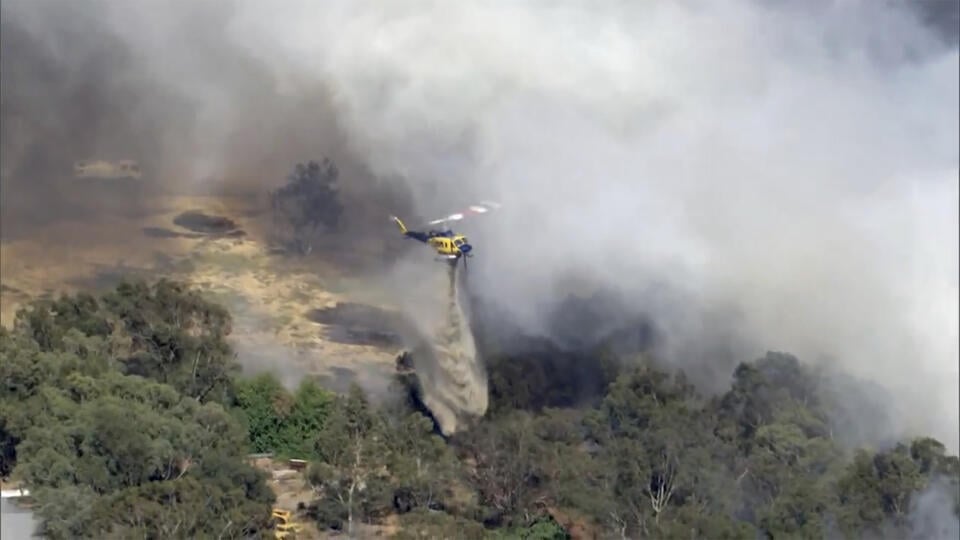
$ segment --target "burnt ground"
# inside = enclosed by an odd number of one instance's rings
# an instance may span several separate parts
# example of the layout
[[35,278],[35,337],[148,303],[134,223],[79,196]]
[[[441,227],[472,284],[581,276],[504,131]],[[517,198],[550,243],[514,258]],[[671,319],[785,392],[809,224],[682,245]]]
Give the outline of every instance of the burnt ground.
[[239,227],[237,223],[231,219],[226,217],[208,214],[198,210],[188,210],[176,216],[172,221],[174,225],[191,232],[183,232],[164,227],[150,226],[141,228],[142,233],[149,238],[164,239],[186,239],[221,238],[242,238],[248,234]]
[[308,320],[324,325],[324,339],[346,344],[394,348],[403,345],[403,335],[408,335],[411,325],[398,313],[368,305],[350,302],[338,302],[335,306],[312,310],[304,314]]
[[11,326],[17,309],[32,298],[87,290],[104,291],[124,280],[166,278],[188,281],[210,299],[229,307],[235,323],[230,339],[245,373],[273,372],[292,390],[303,378],[317,378],[333,390],[341,391],[356,383],[372,395],[384,394],[395,370],[396,355],[400,352],[397,316],[375,307],[387,297],[377,282],[356,271],[343,269],[335,247],[322,246],[311,256],[292,257],[275,255],[263,230],[258,202],[242,197],[157,196],[148,208],[118,213],[106,211],[23,227],[9,235],[6,226],[0,246],[0,298],[0,324]]
[[[243,236],[247,234],[239,228],[236,222],[229,218],[221,216],[210,215],[198,210],[190,210],[177,215],[173,220],[173,224],[190,231],[204,235],[228,236],[232,237]],[[162,229],[150,228],[154,233],[162,231]]]
[[198,233],[184,233],[161,227],[143,227],[141,230],[145,236],[152,238],[169,239],[176,238],[197,239],[205,237],[206,235]]

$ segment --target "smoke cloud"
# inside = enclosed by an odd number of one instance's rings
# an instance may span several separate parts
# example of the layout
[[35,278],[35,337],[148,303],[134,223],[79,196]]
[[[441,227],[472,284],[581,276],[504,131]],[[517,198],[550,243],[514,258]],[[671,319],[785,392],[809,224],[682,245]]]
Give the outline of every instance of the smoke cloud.
[[927,24],[955,16],[955,4],[919,14],[896,3],[735,1],[725,2],[398,2],[329,1],[137,3],[102,1],[66,9],[68,2],[4,1],[4,23],[13,18],[62,65],[79,51],[66,46],[65,29],[112,37],[128,54],[123,81],[181,106],[162,106],[160,97],[144,97],[129,110],[142,112],[138,126],[153,125],[170,181],[244,178],[255,185],[310,153],[332,155],[346,180],[351,174],[406,179],[423,216],[438,217],[478,199],[496,199],[505,205],[495,218],[462,224],[475,245],[470,281],[475,293],[504,307],[528,331],[549,334],[551,315],[570,291],[605,290],[652,317],[665,337],[661,356],[708,381],[729,370],[731,359],[746,360],[774,348],[876,382],[893,396],[891,434],[930,433],[958,452],[958,180],[960,157],[957,38]]
[[956,489],[940,479],[936,479],[915,497],[911,502],[908,518],[911,534],[911,538],[922,539],[950,539],[960,536],[960,523],[954,511]]

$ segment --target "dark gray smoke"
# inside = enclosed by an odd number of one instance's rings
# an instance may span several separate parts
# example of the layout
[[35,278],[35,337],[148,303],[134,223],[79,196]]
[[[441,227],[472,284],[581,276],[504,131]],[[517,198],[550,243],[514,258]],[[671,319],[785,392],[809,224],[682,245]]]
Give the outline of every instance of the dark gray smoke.
[[262,193],[282,183],[296,163],[326,157],[334,159],[344,176],[355,180],[346,190],[346,197],[359,198],[374,182],[362,162],[347,152],[324,84],[313,77],[292,73],[280,74],[267,62],[245,52],[227,31],[236,11],[221,2],[206,1],[151,5],[98,0],[80,4],[61,0],[42,2],[11,0],[2,3],[2,61],[3,215],[7,237],[28,223],[75,215],[79,190],[71,180],[73,161],[84,159],[135,159],[142,165],[147,191],[165,193]]

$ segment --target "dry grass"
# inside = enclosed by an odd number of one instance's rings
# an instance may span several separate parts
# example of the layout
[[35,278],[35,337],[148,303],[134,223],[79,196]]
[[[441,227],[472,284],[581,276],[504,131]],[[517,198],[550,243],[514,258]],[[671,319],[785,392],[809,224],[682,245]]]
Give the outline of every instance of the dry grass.
[[[290,386],[308,374],[342,379],[345,373],[352,373],[363,386],[376,386],[380,383],[363,380],[390,374],[397,351],[325,341],[322,326],[304,318],[307,311],[354,299],[349,290],[363,291],[363,302],[376,301],[374,289],[363,284],[354,276],[348,277],[320,253],[306,259],[289,259],[271,253],[266,241],[255,232],[262,229],[264,217],[250,198],[167,197],[156,199],[151,210],[138,217],[99,215],[79,220],[59,222],[35,228],[0,244],[0,324],[11,326],[17,309],[31,298],[46,294],[72,293],[82,289],[107,289],[126,277],[158,278],[162,276],[188,281],[231,310],[235,319],[232,340],[244,367],[252,371],[274,371]],[[173,224],[174,217],[189,209],[232,218],[248,234],[240,238],[216,238],[157,237],[143,234],[146,227],[177,232],[187,232]]]

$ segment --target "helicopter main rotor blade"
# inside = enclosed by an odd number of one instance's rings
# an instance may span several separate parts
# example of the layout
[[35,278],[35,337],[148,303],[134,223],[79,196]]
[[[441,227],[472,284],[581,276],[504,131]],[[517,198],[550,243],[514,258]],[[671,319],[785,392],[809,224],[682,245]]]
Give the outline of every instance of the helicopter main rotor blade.
[[452,221],[457,221],[461,220],[468,215],[484,214],[496,209],[500,208],[501,204],[491,201],[483,201],[481,203],[469,206],[468,208],[460,212],[449,215],[445,217],[428,222],[428,225],[436,225],[446,223]]
[[457,221],[463,219],[464,215],[461,213],[453,214],[449,216],[431,221],[426,224],[433,225],[442,224],[451,221]]

